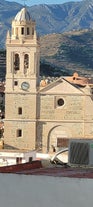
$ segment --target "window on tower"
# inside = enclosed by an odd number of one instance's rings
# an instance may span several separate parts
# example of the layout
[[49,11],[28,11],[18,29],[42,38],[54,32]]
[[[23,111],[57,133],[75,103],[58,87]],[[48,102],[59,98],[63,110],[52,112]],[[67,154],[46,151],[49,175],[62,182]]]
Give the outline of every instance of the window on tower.
[[29,27],[27,27],[27,35],[31,34],[30,33]]
[[22,107],[19,107],[18,110],[18,114],[21,115],[22,115]]
[[18,81],[14,81],[14,86],[17,86],[18,85]]
[[21,30],[21,34],[24,35],[24,27],[22,27]]
[[17,137],[22,137],[22,131],[23,130],[19,129],[17,131]]
[[28,67],[29,69],[29,56],[30,55],[26,54],[24,56],[24,72],[26,75],[27,72]]
[[20,61],[19,54],[16,53],[14,57],[14,69],[15,71],[19,70],[20,66]]

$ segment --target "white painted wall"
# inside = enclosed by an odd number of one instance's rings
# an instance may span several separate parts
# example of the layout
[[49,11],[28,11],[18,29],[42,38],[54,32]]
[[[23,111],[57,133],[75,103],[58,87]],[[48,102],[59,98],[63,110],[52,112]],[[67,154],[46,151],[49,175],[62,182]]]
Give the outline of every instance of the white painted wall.
[[36,152],[34,151],[20,152],[15,151],[17,152],[13,151],[15,152],[12,151],[11,153],[11,151],[7,152],[9,151],[4,152],[6,151],[0,151],[0,166],[13,165],[17,164],[16,163],[16,158],[18,157],[22,158],[22,163],[30,162],[29,161],[29,157],[32,157],[34,161],[35,159],[36,161]]

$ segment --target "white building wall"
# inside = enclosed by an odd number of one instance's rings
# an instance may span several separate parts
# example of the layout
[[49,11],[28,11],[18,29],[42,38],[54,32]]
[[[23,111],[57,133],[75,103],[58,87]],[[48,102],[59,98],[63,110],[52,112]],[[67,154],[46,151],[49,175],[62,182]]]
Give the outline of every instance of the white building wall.
[[18,152],[0,152],[0,166],[13,165],[17,164],[16,159],[18,158],[22,158],[22,163],[24,163],[29,162],[29,158],[32,157],[32,160],[36,160],[36,152],[34,151],[30,151],[28,152],[23,153],[21,152],[22,153]]

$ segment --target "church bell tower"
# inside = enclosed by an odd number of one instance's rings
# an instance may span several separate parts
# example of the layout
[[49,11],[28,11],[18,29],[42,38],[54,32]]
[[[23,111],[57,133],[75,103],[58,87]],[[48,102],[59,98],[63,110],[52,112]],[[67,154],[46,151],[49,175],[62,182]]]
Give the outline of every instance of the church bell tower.
[[5,101],[5,119],[4,142],[6,146],[7,144],[10,148],[19,149],[35,149],[36,135],[36,131],[37,109],[37,98],[39,83],[39,70],[40,48],[39,39],[37,38],[35,26],[35,21],[32,20],[29,13],[26,8],[23,8],[15,17],[12,23],[12,28],[11,35],[8,30],[6,41],[7,60],[6,67],[6,78]]

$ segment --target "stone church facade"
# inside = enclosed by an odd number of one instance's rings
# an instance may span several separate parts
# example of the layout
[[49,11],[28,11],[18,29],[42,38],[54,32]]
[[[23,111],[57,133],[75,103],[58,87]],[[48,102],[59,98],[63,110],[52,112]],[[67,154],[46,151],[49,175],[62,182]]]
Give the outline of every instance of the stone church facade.
[[45,153],[56,151],[64,147],[68,146],[69,139],[93,139],[93,82],[92,78],[79,77],[76,72],[72,77],[61,77],[54,81],[50,83],[40,84],[39,72],[40,54],[40,44],[39,39],[36,34],[35,23],[31,18],[26,8],[23,8],[15,17],[12,23],[12,33],[7,33],[6,43],[7,57],[6,89],[5,90],[5,106],[4,141],[5,145],[15,149],[36,149]]

